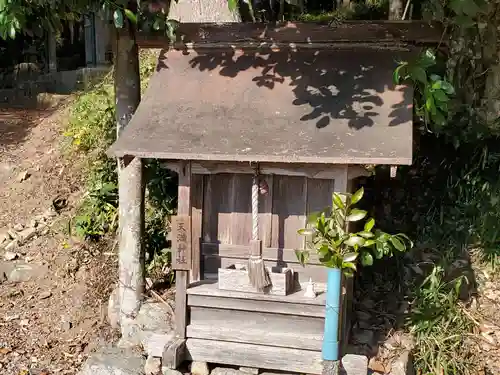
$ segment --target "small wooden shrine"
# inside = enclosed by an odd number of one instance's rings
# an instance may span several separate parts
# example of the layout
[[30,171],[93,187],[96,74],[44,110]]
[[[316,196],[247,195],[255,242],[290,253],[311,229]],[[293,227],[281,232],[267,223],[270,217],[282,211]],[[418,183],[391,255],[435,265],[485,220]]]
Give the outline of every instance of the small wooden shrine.
[[[337,27],[291,24],[281,27],[254,25],[183,25],[182,43],[161,54],[156,75],[152,77],[147,92],[129,125],[111,149],[112,155],[129,159],[123,169],[136,168],[128,177],[141,179],[141,159],[146,158],[160,159],[179,174],[178,213],[171,223],[174,235],[173,267],[176,271],[176,342],[165,350],[164,363],[176,368],[183,359],[313,374],[322,373],[322,346],[325,310],[324,284],[327,271],[314,256],[305,268],[298,263],[294,250],[304,248],[304,239],[296,231],[305,227],[307,214],[331,206],[332,192],[350,192],[353,179],[366,174],[364,164],[409,165],[412,160],[412,89],[394,85],[392,76],[398,58],[407,58],[413,41],[435,41],[435,32],[424,24],[402,23],[347,24]],[[245,269],[248,258],[258,248],[271,275],[272,286],[259,293],[249,282]],[[317,297],[304,296],[305,285],[311,279],[316,284]],[[148,39],[141,42],[144,47],[160,46],[159,40]],[[137,202],[128,204],[130,215],[139,215]],[[348,303],[343,303],[343,320],[348,319]],[[348,331],[343,326],[340,341],[345,344]],[[350,290],[346,284],[344,302],[348,300]],[[258,198],[253,194],[258,181]],[[141,192],[137,191],[130,196],[140,197]]]

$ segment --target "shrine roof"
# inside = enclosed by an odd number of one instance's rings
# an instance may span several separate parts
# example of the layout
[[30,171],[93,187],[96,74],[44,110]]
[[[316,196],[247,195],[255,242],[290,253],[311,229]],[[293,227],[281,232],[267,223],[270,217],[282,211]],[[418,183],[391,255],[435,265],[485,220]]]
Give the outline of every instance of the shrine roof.
[[399,58],[407,58],[407,50],[358,45],[346,45],[333,48],[282,48],[278,50],[272,47],[246,48],[197,48],[162,51],[156,73],[151,77],[148,88],[133,118],[109,151],[114,156],[130,155],[145,158],[185,160],[355,164],[412,164],[412,91],[410,87],[393,85],[393,73]]

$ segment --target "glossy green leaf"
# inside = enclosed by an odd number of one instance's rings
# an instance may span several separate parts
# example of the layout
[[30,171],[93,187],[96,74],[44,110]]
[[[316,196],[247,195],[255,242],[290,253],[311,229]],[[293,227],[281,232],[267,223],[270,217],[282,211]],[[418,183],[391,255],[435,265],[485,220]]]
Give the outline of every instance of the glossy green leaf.
[[356,236],[352,236],[345,240],[344,243],[345,245],[353,247],[356,246],[363,246],[365,242],[365,239],[361,237]]
[[130,9],[124,9],[125,16],[132,22],[135,24],[137,24],[137,15],[133,13]]
[[435,113],[436,109],[434,102],[434,100],[432,96],[428,96],[426,99],[425,106],[427,111],[431,113]]
[[15,39],[16,37],[16,30],[14,26],[12,24],[9,31],[9,35],[11,39]]
[[345,205],[343,201],[343,200],[339,194],[335,193],[333,193],[332,198],[332,203],[337,207],[340,209],[345,209]]
[[356,264],[351,262],[343,262],[342,265],[342,269],[349,269],[355,271],[356,271]]
[[364,226],[364,231],[368,232],[372,230],[375,224],[375,220],[372,218],[371,218],[367,220]]
[[351,198],[351,204],[355,204],[359,202],[363,197],[364,193],[364,188],[362,187],[354,193]]
[[410,73],[413,79],[422,83],[425,84],[427,83],[427,74],[423,68],[419,66],[416,66],[411,69]]
[[393,73],[393,80],[396,85],[399,85],[401,81],[401,74],[403,69],[406,68],[407,64],[407,62],[401,62],[396,68]]
[[366,231],[361,231],[363,232],[358,232],[357,234],[362,237],[366,239],[371,238],[375,236],[373,233]]
[[351,262],[355,261],[358,255],[357,253],[351,252],[352,253],[348,253],[343,256],[343,262]]
[[373,246],[376,242],[377,241],[369,239],[367,240],[366,240],[363,246],[364,247],[369,247]]
[[439,89],[434,91],[433,95],[436,100],[441,102],[445,102],[449,101],[449,98],[446,93],[442,90]]
[[408,247],[412,248],[414,245],[413,241],[405,234],[403,233],[399,233],[393,237],[397,237],[400,241],[407,241],[408,245]]
[[309,259],[309,252],[301,250],[295,250],[295,254],[299,263],[303,266],[304,266],[308,263]]
[[455,90],[454,88],[449,82],[443,81],[442,84],[442,88],[446,93],[448,95],[453,95],[455,94]]
[[404,245],[400,240],[395,237],[391,237],[390,241],[392,244],[398,251],[403,252],[407,249],[405,247]]
[[377,246],[373,247],[372,246],[372,250],[374,254],[376,259],[381,259],[383,256],[384,255],[383,246],[377,243]]
[[427,49],[420,57],[419,62],[419,66],[425,69],[435,65],[436,63],[436,57],[435,53],[431,49]]
[[373,259],[372,255],[368,252],[367,251],[363,251],[361,254],[360,259],[363,266],[369,266],[373,265]]
[[123,28],[124,24],[124,19],[122,11],[119,9],[118,9],[114,11],[113,16],[114,23],[116,28]]
[[299,235],[307,236],[311,236],[314,235],[315,231],[313,228],[302,228],[304,229],[299,229],[298,232]]
[[355,209],[353,209],[346,218],[346,220],[350,222],[354,222],[358,221],[362,219],[367,215],[367,211],[363,210]]

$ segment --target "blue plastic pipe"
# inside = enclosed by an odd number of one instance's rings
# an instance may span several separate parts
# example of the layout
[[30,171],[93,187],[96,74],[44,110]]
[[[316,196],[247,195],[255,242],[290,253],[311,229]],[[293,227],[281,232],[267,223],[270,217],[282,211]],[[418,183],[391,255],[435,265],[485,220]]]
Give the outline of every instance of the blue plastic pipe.
[[326,297],[326,305],[325,320],[324,335],[322,349],[322,354],[323,360],[334,361],[339,361],[339,335],[340,313],[341,291],[341,269],[332,268],[328,270]]

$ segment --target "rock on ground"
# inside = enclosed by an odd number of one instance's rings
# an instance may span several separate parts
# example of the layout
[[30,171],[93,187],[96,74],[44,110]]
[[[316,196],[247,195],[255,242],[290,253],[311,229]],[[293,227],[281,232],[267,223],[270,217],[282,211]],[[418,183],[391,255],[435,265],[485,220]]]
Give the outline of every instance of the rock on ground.
[[116,348],[104,348],[99,351],[91,355],[87,360],[78,375],[144,375],[145,361],[141,354],[135,351]]
[[158,375],[161,373],[162,369],[161,362],[161,358],[158,357],[148,356],[144,368],[145,375]]
[[205,362],[192,361],[190,368],[191,375],[209,375],[210,373],[208,366],[209,365]]

